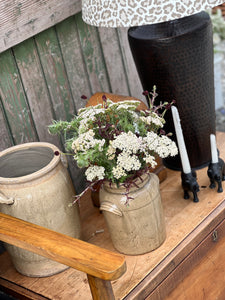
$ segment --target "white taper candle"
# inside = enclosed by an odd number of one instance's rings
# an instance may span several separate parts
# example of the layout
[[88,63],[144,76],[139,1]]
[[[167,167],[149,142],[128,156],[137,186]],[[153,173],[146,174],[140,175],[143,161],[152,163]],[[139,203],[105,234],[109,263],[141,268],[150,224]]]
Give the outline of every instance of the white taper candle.
[[216,138],[214,134],[210,134],[210,138],[211,150],[211,159],[212,163],[218,163],[218,155],[217,151]]
[[177,108],[174,106],[171,107],[172,111],[173,120],[175,128],[175,129],[178,145],[180,155],[182,166],[183,172],[186,174],[191,173],[191,169],[187,152],[183,135],[182,129],[181,127],[179,114]]

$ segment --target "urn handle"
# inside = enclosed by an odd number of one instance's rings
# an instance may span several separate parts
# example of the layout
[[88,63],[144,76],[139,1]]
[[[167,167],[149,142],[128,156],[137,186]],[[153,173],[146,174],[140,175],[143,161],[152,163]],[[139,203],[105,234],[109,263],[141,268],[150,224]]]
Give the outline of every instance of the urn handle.
[[14,204],[14,199],[13,197],[9,197],[4,194],[4,193],[0,191],[0,204],[6,204],[11,205],[9,204]]
[[100,210],[102,210],[110,212],[117,215],[121,217],[123,216],[122,212],[120,211],[116,205],[109,202],[102,202],[100,208]]

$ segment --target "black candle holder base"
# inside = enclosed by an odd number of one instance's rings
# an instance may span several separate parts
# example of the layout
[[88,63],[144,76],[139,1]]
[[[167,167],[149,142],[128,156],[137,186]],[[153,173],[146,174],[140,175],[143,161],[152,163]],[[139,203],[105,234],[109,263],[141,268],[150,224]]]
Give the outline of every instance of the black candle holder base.
[[195,171],[193,169],[190,173],[186,174],[182,172],[181,173],[182,185],[184,193],[184,199],[190,199],[189,192],[192,192],[193,194],[193,202],[199,202],[198,195],[197,197],[197,192],[199,192],[199,186],[197,182],[197,176]]
[[219,193],[223,192],[222,183],[222,181],[225,181],[225,164],[224,162],[220,157],[218,163],[212,163],[212,161],[209,165],[207,173],[210,180],[210,188],[213,189],[216,187],[216,182],[218,185],[218,187],[217,192]]

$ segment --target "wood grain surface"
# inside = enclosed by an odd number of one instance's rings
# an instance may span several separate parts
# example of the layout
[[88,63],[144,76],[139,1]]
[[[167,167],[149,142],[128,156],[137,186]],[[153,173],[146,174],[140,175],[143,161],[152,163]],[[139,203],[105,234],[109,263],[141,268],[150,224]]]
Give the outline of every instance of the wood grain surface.
[[2,0],[0,3],[0,52],[4,51],[9,48],[19,43],[44,30],[50,27],[81,10],[81,0],[66,0],[62,1],[58,0],[39,1],[31,0],[22,0],[18,1],[10,0]]
[[[194,249],[199,247],[202,242],[219,224],[225,218],[225,192],[221,193],[217,193],[216,189],[211,190],[209,187],[209,180],[207,176],[207,167],[197,171],[197,176],[200,187],[199,198],[199,203],[194,203],[191,198],[188,200],[183,199],[183,193],[181,185],[180,173],[172,170],[167,170],[167,178],[161,183],[160,187],[166,223],[167,236],[165,242],[157,249],[144,255],[132,256],[126,256],[127,271],[121,278],[112,282],[112,287],[116,299],[143,299],[150,294],[161,285],[164,280],[175,270]],[[6,253],[0,257],[0,278],[15,284],[25,289],[32,290],[36,293],[54,300],[60,295],[69,299],[76,299],[87,300],[92,299],[91,293],[86,278],[84,274],[70,268],[60,274],[46,278],[28,278],[17,273],[14,269]],[[89,195],[87,194],[80,203],[80,208],[82,220],[82,239],[87,242],[101,247],[116,252],[112,244],[103,216],[99,211],[99,209],[93,206]],[[220,151],[221,158],[225,157],[225,133],[217,133],[218,147]],[[172,280],[173,284],[171,290],[177,285],[176,281]]]
[[106,280],[114,280],[122,276],[122,275],[126,270],[126,266],[124,256],[85,242],[53,231],[48,229],[13,217],[2,213],[0,213],[0,240],[24,249],[54,260],[60,263],[65,264],[73,268],[93,276]]

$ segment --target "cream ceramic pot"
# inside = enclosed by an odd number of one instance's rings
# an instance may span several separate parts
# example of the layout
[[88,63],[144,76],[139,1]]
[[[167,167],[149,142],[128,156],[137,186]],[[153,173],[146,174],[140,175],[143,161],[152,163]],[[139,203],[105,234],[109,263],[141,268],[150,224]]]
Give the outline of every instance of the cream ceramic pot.
[[126,189],[122,186],[118,188],[114,185],[104,184],[102,189],[100,189],[100,208],[103,212],[111,237],[114,246],[118,251],[128,255],[136,255],[145,253],[154,250],[162,244],[166,237],[165,223],[164,218],[159,187],[159,179],[154,173],[143,175],[142,180],[139,179],[135,184],[139,187],[132,186],[129,192],[129,197],[134,198],[129,201],[129,205],[124,204]]
[[[53,153],[60,150],[57,147],[48,143],[36,142],[18,145],[7,149],[0,153],[0,211],[4,213],[24,220],[76,238],[80,238],[80,222],[79,213],[77,205],[69,207],[75,193],[67,168],[61,161],[60,156],[57,156]],[[60,272],[68,267],[30,252],[5,243],[5,246],[10,255],[14,265],[18,272],[28,276],[37,277],[48,276]]]

